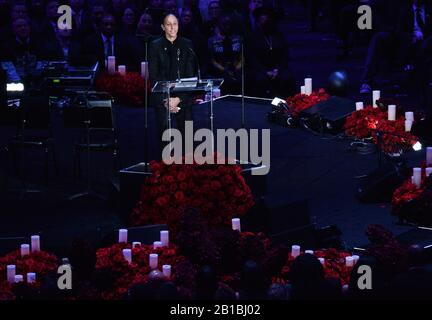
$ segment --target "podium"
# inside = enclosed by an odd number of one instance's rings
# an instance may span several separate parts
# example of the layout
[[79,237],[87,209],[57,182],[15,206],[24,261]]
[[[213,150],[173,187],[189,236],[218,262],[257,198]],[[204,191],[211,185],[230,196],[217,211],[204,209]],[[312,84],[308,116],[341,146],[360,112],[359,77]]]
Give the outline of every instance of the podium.
[[[214,132],[213,92],[214,89],[218,89],[223,83],[225,79],[208,79],[189,78],[173,81],[160,81],[155,84],[152,89],[152,93],[161,93],[166,95],[167,102],[170,100],[171,94],[176,93],[209,92],[211,93],[210,108],[209,112],[210,126],[211,131]],[[165,108],[167,109],[166,115],[167,126],[171,133],[171,112],[169,108]]]

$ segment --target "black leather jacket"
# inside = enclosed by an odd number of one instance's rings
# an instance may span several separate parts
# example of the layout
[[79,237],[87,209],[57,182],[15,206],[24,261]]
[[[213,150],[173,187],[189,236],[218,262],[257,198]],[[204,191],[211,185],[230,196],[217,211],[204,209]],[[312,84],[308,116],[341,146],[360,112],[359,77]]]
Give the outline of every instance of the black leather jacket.
[[[188,78],[197,76],[197,64],[192,43],[191,41],[183,37],[179,37],[172,43],[163,36],[151,42],[149,46],[148,60],[149,64],[149,79],[152,86],[158,81],[174,81],[179,78]],[[152,94],[151,96],[150,103],[156,106],[162,104],[162,100],[167,97],[163,94]],[[192,100],[192,94],[174,94],[173,92],[172,97],[178,97],[182,100],[181,104],[191,104]]]

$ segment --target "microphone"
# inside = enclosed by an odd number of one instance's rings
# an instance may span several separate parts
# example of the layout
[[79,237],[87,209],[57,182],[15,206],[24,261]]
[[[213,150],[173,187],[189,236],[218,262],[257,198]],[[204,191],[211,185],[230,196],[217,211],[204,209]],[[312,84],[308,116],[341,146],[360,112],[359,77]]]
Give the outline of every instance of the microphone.
[[191,51],[194,56],[196,60],[197,69],[198,73],[198,83],[201,83],[201,75],[200,64],[197,56],[193,49],[190,47],[188,47],[190,51]]

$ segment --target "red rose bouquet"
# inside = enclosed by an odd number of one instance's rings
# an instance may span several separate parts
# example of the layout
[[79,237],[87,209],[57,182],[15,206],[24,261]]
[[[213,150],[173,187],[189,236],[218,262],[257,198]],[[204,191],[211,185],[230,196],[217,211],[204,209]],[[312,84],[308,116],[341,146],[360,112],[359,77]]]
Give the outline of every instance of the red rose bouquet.
[[307,109],[320,102],[327,101],[330,97],[330,95],[326,93],[324,89],[320,88],[319,91],[312,92],[310,96],[303,94],[296,94],[295,96],[287,98],[288,109],[287,111],[294,117],[298,117],[301,112]]
[[167,165],[162,162],[151,162],[152,176],[145,181],[142,190],[140,200],[134,209],[131,218],[133,225],[139,225],[167,223],[174,236],[178,234],[181,215],[187,207],[197,208],[211,226],[230,224],[233,217],[241,217],[253,206],[253,199],[251,191],[241,174],[241,166],[233,165],[200,165],[196,164],[188,165]]
[[[175,266],[186,259],[178,254],[176,246],[171,246],[167,248],[160,248],[154,249],[153,246],[146,245],[136,246],[133,249],[130,244],[118,243],[110,247],[99,249],[96,254],[96,271],[109,273],[113,282],[111,287],[102,289],[101,297],[104,299],[121,299],[127,292],[131,288],[136,284],[141,284],[146,283],[149,279],[149,274],[151,270],[149,263],[149,255],[153,253],[158,254],[158,263],[160,271],[163,264],[171,265],[173,269],[171,278],[175,283],[176,275],[176,271]],[[125,260],[123,254],[123,249],[132,249],[132,264]]]
[[370,138],[374,129],[377,129],[378,124],[382,121],[387,118],[387,114],[383,112],[378,108],[373,108],[372,106],[368,106],[362,110],[357,111],[348,116],[344,127],[347,135],[360,139]]
[[[142,106],[144,102],[146,88],[145,87],[145,81],[138,72],[127,72],[124,76],[118,73],[112,74],[112,75],[106,72],[101,74],[100,74],[96,80],[96,86],[97,90],[104,91],[109,93],[117,100],[121,103],[136,106]],[[150,87],[150,83],[148,83],[147,91]]]
[[20,250],[16,250],[0,258],[0,300],[5,299],[15,299],[12,289],[15,286],[7,283],[7,265],[16,265],[16,274],[23,275],[25,283],[27,273],[36,273],[36,282],[30,286],[36,287],[40,287],[42,277],[52,272],[57,270],[59,264],[57,257],[49,253],[42,251],[37,252],[21,257],[21,253]]

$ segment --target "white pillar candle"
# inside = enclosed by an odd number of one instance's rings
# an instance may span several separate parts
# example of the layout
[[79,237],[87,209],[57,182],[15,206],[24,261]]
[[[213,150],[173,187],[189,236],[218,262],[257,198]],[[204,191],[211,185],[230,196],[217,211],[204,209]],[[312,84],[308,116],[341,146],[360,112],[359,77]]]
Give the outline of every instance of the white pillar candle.
[[164,276],[168,279],[172,278],[171,277],[171,265],[163,265],[162,269],[163,273]]
[[309,96],[310,95],[312,94],[313,87],[312,82],[312,78],[306,78],[305,81],[305,94]]
[[414,112],[405,112],[405,119],[408,120],[414,121]]
[[150,267],[152,270],[157,269],[158,265],[158,254],[150,254],[149,257],[149,263]]
[[421,186],[421,179],[422,169],[420,168],[414,168],[413,171],[413,184],[417,186],[419,189]]
[[163,247],[163,245],[161,241],[155,241],[153,244],[154,249],[161,248]]
[[427,166],[432,165],[432,147],[427,147],[426,154],[426,164]]
[[116,60],[115,56],[109,56],[107,62],[108,73],[110,74],[114,74],[116,69]]
[[359,111],[364,109],[364,105],[363,102],[356,102],[356,111]]
[[23,275],[15,275],[14,283],[15,281],[15,283],[19,283],[24,281]]
[[132,263],[132,250],[130,249],[123,249],[123,255],[125,259],[126,260],[127,260],[129,264]]
[[30,254],[30,245],[28,244],[22,244],[21,247],[21,257],[23,257]]
[[146,62],[141,62],[141,76],[144,78],[148,78],[148,63]]
[[374,108],[377,108],[378,106],[376,102],[376,101],[380,99],[380,91],[378,90],[374,90],[376,91],[373,91],[372,95],[373,95],[372,99],[372,103]]
[[300,246],[296,245],[293,245],[292,248],[291,255],[295,258],[300,255],[300,248],[301,250]]
[[236,218],[232,219],[232,228],[234,231],[238,231],[241,232],[241,222],[239,218]]
[[132,244],[132,248],[134,248],[138,246],[141,246],[141,242],[133,242]]
[[7,281],[10,283],[14,283],[15,281],[16,270],[16,266],[14,265],[8,265],[7,268]]
[[121,243],[127,243],[128,241],[128,230],[126,229],[120,229],[119,232],[118,242]]
[[162,246],[165,247],[169,247],[169,231],[165,230],[164,231],[160,231],[160,242],[162,242]]
[[301,88],[300,93],[304,95],[306,94],[306,87],[305,86],[301,86]]
[[27,273],[27,283],[30,284],[36,282],[36,273]]
[[413,122],[412,120],[405,120],[405,132],[411,132],[412,128]]
[[357,264],[357,263],[360,258],[358,255],[353,255],[352,257],[354,260],[354,265]]
[[36,252],[40,251],[40,236],[36,235],[32,236],[31,237],[31,250],[32,252]]
[[305,254],[309,254],[313,255],[314,253],[314,251],[312,250],[307,250],[306,249]]
[[325,259],[323,258],[319,258],[320,263],[323,265],[325,264]]
[[354,260],[352,256],[349,256],[345,258],[347,268],[348,267],[353,267],[354,265]]
[[123,76],[127,75],[126,74],[126,66],[124,65],[119,65],[118,68],[118,72]]
[[432,173],[432,168],[431,167],[427,167],[429,168],[426,168],[426,177],[429,177]]
[[389,105],[388,108],[388,120],[391,121],[395,121],[396,119],[396,105]]

